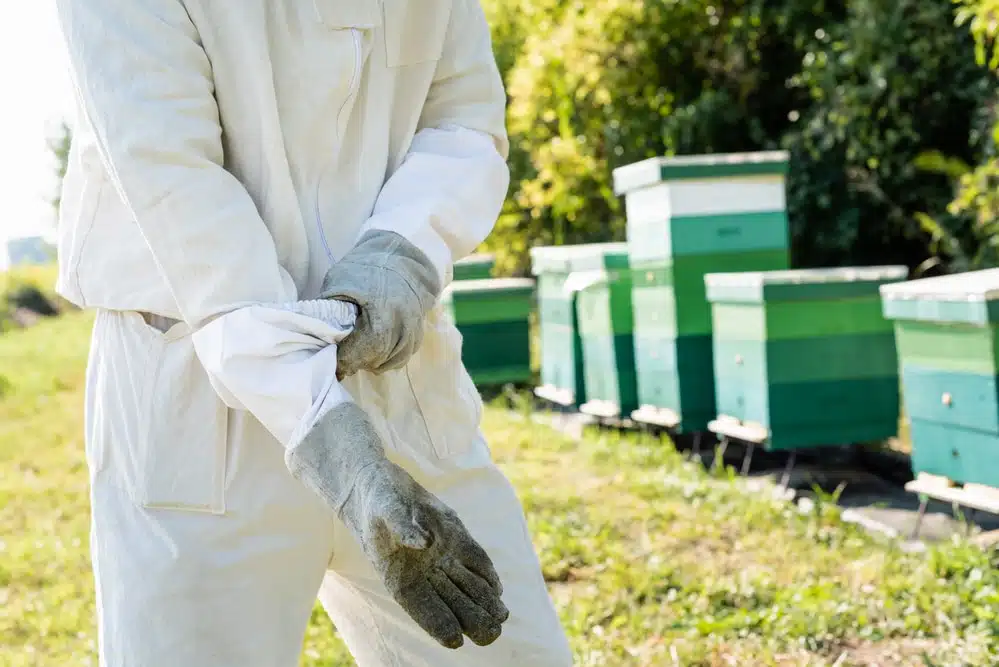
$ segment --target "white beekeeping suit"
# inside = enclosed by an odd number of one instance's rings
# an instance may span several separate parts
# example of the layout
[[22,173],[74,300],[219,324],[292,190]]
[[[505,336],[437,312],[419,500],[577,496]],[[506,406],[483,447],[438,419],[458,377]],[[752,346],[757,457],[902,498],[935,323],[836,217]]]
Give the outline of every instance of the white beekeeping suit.
[[[473,250],[491,230],[508,186],[503,92],[479,0],[57,0],[79,110],[60,214],[60,294],[96,312],[87,386],[86,435],[93,507],[92,548],[98,603],[101,665],[131,667],[289,667],[296,665],[316,593],[361,666],[566,666],[572,659],[547,592],[517,497],[493,462],[479,429],[482,403],[460,360],[460,335],[442,316],[436,301],[455,261]],[[482,605],[464,612],[448,600],[463,594]]]

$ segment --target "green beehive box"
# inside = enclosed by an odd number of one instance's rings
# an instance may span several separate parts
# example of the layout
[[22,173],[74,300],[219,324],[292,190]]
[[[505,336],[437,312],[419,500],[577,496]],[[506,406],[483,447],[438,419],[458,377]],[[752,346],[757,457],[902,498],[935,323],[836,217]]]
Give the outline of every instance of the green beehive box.
[[957,483],[999,487],[999,317],[999,268],[905,282],[881,288],[883,312],[894,323],[903,388],[905,412],[910,424],[913,470],[918,475],[924,473],[946,478]]
[[632,288],[626,243],[619,243],[580,248],[570,259],[571,272],[566,282],[565,290],[578,293],[578,327],[581,340],[586,400],[579,408],[581,412],[604,418],[627,417],[637,406],[637,392],[632,331]]
[[481,386],[526,382],[532,379],[530,347],[530,315],[533,309],[535,281],[522,278],[499,278],[495,279],[464,280],[450,284],[443,294],[442,302],[462,336],[462,361],[476,385]]
[[891,324],[882,314],[879,286],[906,279],[907,269],[902,266],[869,267],[714,274],[705,277],[707,296],[712,306],[714,369],[718,418],[709,429],[728,436],[733,423],[770,449],[792,449],[879,441],[897,434],[899,408],[899,385],[895,341]]
[[577,315],[578,305],[576,292],[566,290],[566,282],[571,271],[570,258],[578,252],[598,252],[600,248],[619,248],[621,244],[587,244],[563,246],[537,246],[530,250],[532,274],[537,278],[537,298],[541,364],[540,385],[534,392],[541,398],[565,406],[578,406],[586,401],[585,379],[583,371],[582,342],[579,336]]
[[493,269],[495,264],[495,257],[493,254],[482,253],[470,255],[460,260],[453,265],[453,278],[456,281],[469,280],[478,280],[491,278]]
[[705,295],[704,275],[716,272],[780,270],[789,268],[788,235],[784,182],[788,155],[782,151],[649,159],[614,171],[615,191],[625,196],[629,253],[633,276],[634,342],[636,360],[639,409],[633,413],[634,420],[674,427],[681,431],[703,431],[715,414],[715,393],[712,360],[711,309]]

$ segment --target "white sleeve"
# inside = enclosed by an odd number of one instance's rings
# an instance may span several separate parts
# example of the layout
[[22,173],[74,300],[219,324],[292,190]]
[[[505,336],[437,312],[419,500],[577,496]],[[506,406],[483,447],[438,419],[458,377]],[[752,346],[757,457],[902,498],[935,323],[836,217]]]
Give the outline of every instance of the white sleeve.
[[230,406],[251,411],[286,445],[290,426],[298,424],[316,402],[333,394],[348,399],[334,378],[336,345],[352,324],[351,317],[278,306],[297,302],[295,287],[282,274],[274,242],[245,187],[223,167],[222,136],[210,63],[182,0],[57,0],[58,17],[69,56],[71,77],[83,114],[80,120],[92,132],[108,176],[141,231],[154,258],[156,269],[169,286],[183,319],[194,332],[194,347],[217,389]]
[[471,253],[492,232],[509,186],[508,141],[505,125],[506,100],[503,84],[492,49],[490,31],[479,0],[454,0],[443,53],[421,115],[417,133],[403,162],[387,181],[363,230],[378,229],[397,232],[425,252],[435,265],[444,285],[451,281],[453,263]]
[[357,313],[354,305],[334,300],[303,301],[282,306],[252,306],[238,309],[207,324],[193,335],[199,358],[206,369],[216,391],[230,408],[249,410],[285,447],[292,447],[305,435],[317,417],[338,404],[352,400],[345,388],[336,380],[337,344],[352,331]]

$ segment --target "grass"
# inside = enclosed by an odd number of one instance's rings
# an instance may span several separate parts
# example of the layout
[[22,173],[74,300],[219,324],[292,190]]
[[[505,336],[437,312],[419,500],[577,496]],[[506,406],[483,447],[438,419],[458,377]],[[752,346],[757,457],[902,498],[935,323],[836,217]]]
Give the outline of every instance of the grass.
[[[684,460],[667,442],[603,432],[589,432],[578,443],[530,420],[525,410],[487,409],[484,423],[496,455],[520,491],[551,590],[581,666],[704,666],[991,665],[999,663],[999,579],[995,556],[957,540],[914,555],[841,521],[833,504],[820,502],[808,513],[768,495],[749,491],[743,481],[725,472],[711,475]],[[96,664],[92,590],[87,547],[88,511],[81,408],[90,316],[77,312],[0,338],[0,666],[37,667]],[[353,665],[330,623],[317,608],[303,648],[303,664],[312,667]]]

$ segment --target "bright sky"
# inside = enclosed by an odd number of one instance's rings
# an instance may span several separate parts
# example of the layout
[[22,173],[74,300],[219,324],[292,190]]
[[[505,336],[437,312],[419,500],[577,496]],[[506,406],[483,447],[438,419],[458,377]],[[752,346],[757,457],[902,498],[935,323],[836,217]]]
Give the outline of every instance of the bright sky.
[[72,104],[69,79],[65,71],[65,57],[56,20],[54,0],[29,0],[17,3],[16,15],[10,12],[0,24],[0,156],[0,243],[8,238],[48,232],[54,222],[54,213],[48,200],[54,192],[54,163],[47,145],[47,138],[56,132],[60,119],[71,120]]

